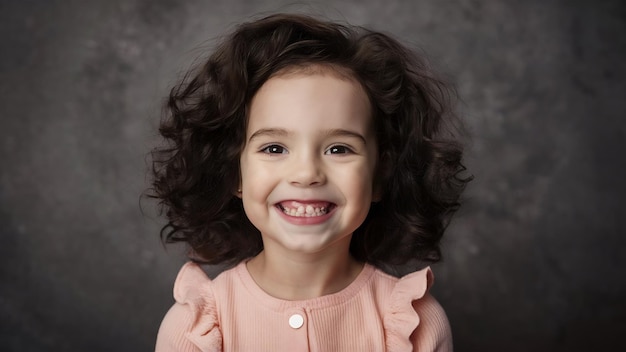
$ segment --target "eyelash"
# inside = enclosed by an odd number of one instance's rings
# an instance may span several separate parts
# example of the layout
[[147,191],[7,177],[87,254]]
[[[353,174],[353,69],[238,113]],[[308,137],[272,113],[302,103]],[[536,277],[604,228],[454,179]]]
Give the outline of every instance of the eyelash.
[[[286,150],[284,147],[276,144],[270,144],[272,145],[268,145],[262,148],[260,151],[267,154],[284,154]],[[280,152],[276,152],[276,149],[281,149],[281,151]]]
[[[344,145],[333,145],[326,150],[324,154],[350,154],[355,152],[350,148]],[[338,153],[334,153],[331,151],[335,150],[340,149],[344,151],[342,152]]]
[[[325,150],[324,154],[328,155],[343,154],[351,154],[355,152],[352,149],[344,145],[334,145]],[[286,148],[280,145],[276,144],[272,144],[264,147],[260,149],[260,152],[268,154],[286,154]],[[337,152],[340,151],[342,152]]]

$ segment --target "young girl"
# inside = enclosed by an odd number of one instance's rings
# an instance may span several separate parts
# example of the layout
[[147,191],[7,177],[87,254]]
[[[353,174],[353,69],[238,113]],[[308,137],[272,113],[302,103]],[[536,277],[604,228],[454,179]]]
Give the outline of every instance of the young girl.
[[[159,129],[169,145],[155,151],[153,194],[161,203],[169,220],[162,232],[168,242],[187,242],[192,260],[182,268],[173,287],[176,302],[162,321],[155,350],[159,351],[452,351],[451,331],[444,311],[428,291],[433,279],[429,267],[398,278],[382,271],[412,263],[437,262],[440,258],[439,241],[468,179],[462,177],[461,148],[452,136],[448,91],[418,56],[384,34],[296,15],[275,15],[242,25],[220,45],[201,68],[172,90],[167,106],[168,116]],[[197,263],[233,265],[211,281]]]

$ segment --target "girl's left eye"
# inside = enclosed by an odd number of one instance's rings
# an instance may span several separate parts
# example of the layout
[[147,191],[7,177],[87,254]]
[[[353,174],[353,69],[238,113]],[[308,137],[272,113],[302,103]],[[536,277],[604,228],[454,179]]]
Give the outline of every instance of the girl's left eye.
[[350,153],[353,151],[351,149],[345,146],[341,145],[335,145],[337,146],[333,146],[328,149],[325,154],[345,154]]
[[282,154],[286,153],[286,149],[283,147],[279,145],[269,145],[260,150],[262,151],[261,152],[269,154]]

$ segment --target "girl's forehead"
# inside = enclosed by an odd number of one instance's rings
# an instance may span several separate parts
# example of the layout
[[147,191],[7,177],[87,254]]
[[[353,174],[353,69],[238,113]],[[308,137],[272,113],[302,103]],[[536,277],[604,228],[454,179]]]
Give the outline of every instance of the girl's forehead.
[[[294,82],[303,78],[307,78],[324,77],[336,80],[348,83],[354,93],[364,97],[371,112],[372,105],[367,91],[355,74],[351,69],[337,64],[329,63],[310,63],[306,64],[291,65],[281,69],[270,75],[268,79],[264,82],[254,94],[248,104],[248,119],[250,118],[249,114],[251,109],[251,106],[258,97],[260,92],[264,93],[268,90],[268,86],[275,86],[275,81],[289,81]],[[332,98],[331,102],[337,100]]]
[[249,108],[248,123],[248,132],[261,126],[289,126],[295,130],[303,128],[332,128],[341,128],[352,127],[360,130],[364,133],[372,128],[372,113],[368,96],[361,85],[355,80],[339,76],[332,71],[318,71],[307,70],[305,71],[293,71],[270,78],[259,90],[252,100]]

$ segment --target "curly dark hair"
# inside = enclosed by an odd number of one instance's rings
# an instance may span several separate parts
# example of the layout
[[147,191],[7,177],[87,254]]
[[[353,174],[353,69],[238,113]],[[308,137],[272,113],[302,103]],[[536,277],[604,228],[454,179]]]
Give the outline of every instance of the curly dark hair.
[[381,191],[381,200],[372,204],[365,222],[353,233],[350,251],[354,258],[381,267],[404,264],[411,261],[434,262],[441,260],[440,240],[452,214],[458,209],[460,195],[471,177],[463,177],[462,146],[458,141],[451,104],[452,90],[435,76],[424,59],[387,35],[362,28],[320,20],[303,15],[277,14],[241,25],[219,45],[205,63],[187,73],[180,83],[171,90],[159,131],[168,144],[153,151],[153,180],[150,196],[156,198],[168,221],[161,231],[164,242],[187,242],[191,249],[190,258],[210,264],[234,264],[259,253],[263,247],[260,234],[245,215],[241,199],[234,195],[239,182],[239,160],[245,141],[247,110],[252,97],[268,79],[282,70],[304,68],[314,65],[347,72],[364,87],[371,102],[379,149],[379,157],[376,181]]

